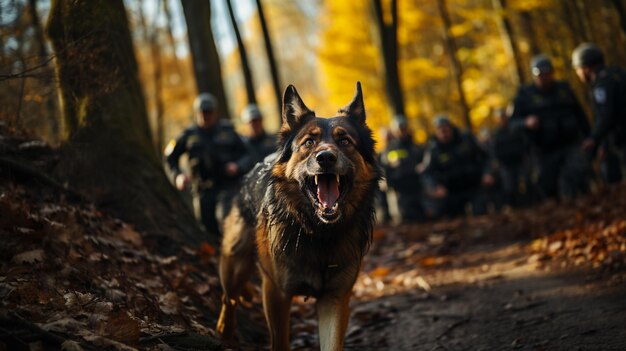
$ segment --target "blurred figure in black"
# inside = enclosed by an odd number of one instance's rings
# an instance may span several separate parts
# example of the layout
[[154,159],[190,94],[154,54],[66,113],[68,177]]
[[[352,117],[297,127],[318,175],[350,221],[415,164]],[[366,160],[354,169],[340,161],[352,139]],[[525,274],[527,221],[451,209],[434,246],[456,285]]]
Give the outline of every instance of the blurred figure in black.
[[488,147],[494,163],[494,169],[497,170],[500,185],[504,198],[504,202],[508,205],[514,207],[526,204],[530,201],[529,195],[531,191],[530,186],[530,170],[529,163],[530,145],[525,135],[521,131],[510,128],[509,123],[509,118],[505,109],[501,108],[495,111],[495,117],[497,118],[498,126],[493,133]]
[[[250,152],[229,121],[219,119],[216,112],[217,104],[216,100],[211,94],[201,93],[194,102],[195,124],[183,131],[182,135],[175,140],[170,141],[165,151],[166,160],[177,188],[182,191],[190,185],[193,198],[194,211],[197,219],[202,223],[208,232],[220,236],[217,218],[221,217],[227,210],[233,197],[238,190],[240,178],[254,165]],[[184,173],[179,166],[179,159],[184,154],[188,155],[189,174]],[[221,208],[221,215],[215,212]]]
[[603,53],[597,46],[591,43],[585,43],[578,46],[572,54],[573,65],[580,80],[590,86],[590,97],[595,121],[595,125],[590,137],[583,142],[583,148],[595,154],[598,149],[601,160],[601,172],[604,179],[608,184],[619,182],[623,176],[622,167],[626,161],[626,71],[620,67],[609,67],[605,66]]
[[[424,218],[424,213],[421,204],[421,189],[419,175],[416,169],[417,165],[421,162],[423,155],[423,150],[415,144],[406,120],[405,116],[396,116],[392,124],[392,135],[388,142],[381,159],[386,175],[388,190],[392,190],[395,196],[398,214],[401,222],[413,222]],[[392,201],[394,196],[390,196],[387,200]],[[389,207],[394,207],[390,202]]]
[[242,122],[248,125],[248,134],[245,140],[249,145],[254,154],[255,161],[258,162],[262,161],[266,156],[276,151],[276,136],[272,134],[267,133],[264,127],[263,120],[263,116],[259,108],[254,104],[249,104],[242,113]]
[[534,79],[532,84],[520,88],[515,98],[510,124],[512,129],[524,131],[535,148],[537,153],[539,173],[537,185],[539,191],[543,197],[571,197],[588,191],[590,166],[589,159],[581,150],[581,141],[589,135],[590,129],[589,123],[582,108],[568,83],[555,80],[553,67],[549,58],[544,55],[537,55],[532,59],[531,66]]
[[488,172],[488,154],[477,143],[474,137],[469,133],[462,133],[444,116],[440,116],[435,119],[435,137],[429,141],[423,161],[423,180],[430,199],[428,209],[433,217],[464,215],[466,205],[471,203],[473,212],[476,216],[487,212],[485,200],[483,196],[483,188],[492,187],[495,182],[493,175]]

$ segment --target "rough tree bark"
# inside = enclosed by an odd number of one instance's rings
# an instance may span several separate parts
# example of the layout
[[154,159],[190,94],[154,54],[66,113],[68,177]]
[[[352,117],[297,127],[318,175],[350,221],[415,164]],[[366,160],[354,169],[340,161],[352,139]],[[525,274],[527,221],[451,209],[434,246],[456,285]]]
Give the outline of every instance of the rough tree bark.
[[446,2],[446,0],[437,0],[438,7],[444,27],[444,31],[443,32],[448,54],[452,67],[452,74],[455,81],[459,97],[459,102],[461,109],[462,117],[465,123],[465,126],[468,131],[472,131],[472,126],[470,118],[470,110],[466,100],[465,94],[462,86],[463,68],[457,56],[457,47],[456,42],[450,31],[452,25]]
[[256,96],[254,88],[253,79],[251,71],[246,48],[240,33],[238,25],[235,14],[233,8],[231,0],[226,0],[229,15],[230,19],[237,42],[241,65],[242,71],[244,78],[248,104],[256,104],[257,102]]
[[397,4],[396,0],[391,0],[391,14],[392,20],[390,24],[385,23],[382,4],[382,0],[373,0],[372,2],[374,15],[378,34],[380,39],[380,44],[385,70],[385,78],[387,95],[389,100],[392,105],[393,111],[395,115],[405,115],[404,103],[404,99],[399,77],[398,68],[398,55],[397,32],[398,21]]
[[217,49],[215,43],[211,26],[211,6],[209,1],[187,0],[181,0],[182,5],[187,27],[189,44],[193,62],[193,66],[197,89],[199,93],[203,93],[207,92],[213,94],[218,101],[218,115],[222,118],[230,119],[230,115],[221,74],[221,66]]
[[[257,9],[260,23],[262,30],[263,37],[270,70],[277,109],[277,111],[281,111],[282,107],[282,90],[280,82],[280,78],[270,35],[261,0],[256,0]],[[276,116],[279,120],[279,126],[282,121],[280,114]]]
[[79,191],[96,204],[148,234],[146,238],[153,241],[164,252],[176,252],[179,243],[196,245],[206,238],[179,194],[168,181],[153,146],[144,100],[137,76],[138,67],[134,54],[126,14],[122,0],[53,0],[47,25],[47,32],[52,42],[56,57],[56,70],[63,114],[67,122],[65,126],[69,139],[62,148],[62,157],[55,170],[56,175],[74,189]]

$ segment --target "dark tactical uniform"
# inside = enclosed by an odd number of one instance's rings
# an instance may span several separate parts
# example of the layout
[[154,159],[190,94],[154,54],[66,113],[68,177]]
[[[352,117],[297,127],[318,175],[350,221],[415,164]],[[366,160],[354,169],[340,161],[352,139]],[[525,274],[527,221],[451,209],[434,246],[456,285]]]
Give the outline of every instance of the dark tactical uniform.
[[592,82],[590,95],[595,121],[595,125],[591,136],[596,145],[604,147],[606,154],[601,164],[601,168],[604,179],[609,183],[619,182],[622,178],[622,165],[626,158],[626,71],[618,67],[603,67],[597,73],[596,79]]
[[264,158],[270,154],[275,152],[277,148],[276,144],[277,140],[276,135],[275,135],[265,133],[261,135],[256,137],[247,137],[245,140],[250,148],[254,153],[254,162],[261,162]]
[[503,192],[505,203],[512,206],[518,206],[528,200],[528,195],[530,192],[530,174],[528,162],[528,157],[530,146],[527,139],[524,134],[519,131],[514,130],[509,126],[497,128],[493,134],[489,146],[491,157],[496,163],[499,176],[500,185]]
[[394,191],[396,195],[398,209],[402,222],[409,222],[419,220],[424,218],[424,212],[421,203],[421,190],[420,177],[416,170],[416,166],[422,161],[423,155],[423,149],[416,145],[410,136],[403,138],[394,138],[390,140],[381,158],[382,164],[386,173],[387,186]]
[[[176,141],[172,148],[168,147],[166,154],[166,160],[175,177],[182,172],[179,167],[179,159],[185,152],[188,156],[193,199],[195,215],[210,233],[220,234],[217,218],[224,217],[232,199],[238,190],[241,177],[253,166],[254,160],[245,144],[229,122],[220,120],[208,131],[195,125],[186,129]],[[236,162],[239,168],[239,175],[232,177],[228,176],[223,169],[228,162]],[[222,213],[216,213],[219,209]]]
[[471,203],[475,214],[481,214],[486,213],[486,204],[481,192],[482,178],[488,167],[488,154],[478,144],[470,133],[461,133],[457,128],[453,128],[453,139],[445,145],[433,137],[429,142],[425,153],[423,179],[426,189],[433,189],[440,184],[447,189],[447,196],[443,199],[429,199],[429,210],[435,218],[445,215],[450,216],[456,216],[464,213],[466,204]]
[[[583,110],[569,85],[565,82],[555,81],[551,88],[542,90],[533,84],[520,88],[514,102],[514,109],[510,122],[511,127],[516,130],[524,130],[538,153],[539,170],[538,189],[544,197],[557,197],[559,193],[569,197],[588,191],[588,174],[590,169],[588,159],[582,152],[579,144],[583,137],[589,135],[590,127]],[[524,127],[525,118],[530,115],[536,115],[539,120],[539,127],[533,131]]]

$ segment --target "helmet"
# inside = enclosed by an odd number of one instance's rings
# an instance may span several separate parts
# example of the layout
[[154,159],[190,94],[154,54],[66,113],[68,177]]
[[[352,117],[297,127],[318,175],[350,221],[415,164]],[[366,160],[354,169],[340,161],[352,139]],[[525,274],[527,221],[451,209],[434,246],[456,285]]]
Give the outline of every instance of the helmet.
[[217,106],[217,102],[215,98],[212,94],[208,93],[200,93],[196,98],[193,105],[195,111],[204,111],[211,112],[215,111]]
[[445,114],[441,114],[436,116],[435,115],[434,122],[435,127],[440,127],[444,125],[452,125],[447,115]]
[[262,119],[263,117],[261,112],[257,105],[253,104],[250,104],[243,110],[241,118],[244,123],[248,123],[252,121]]
[[531,71],[534,76],[538,76],[542,73],[553,72],[553,67],[552,63],[550,59],[547,55],[543,54],[535,55],[531,60]]
[[572,54],[572,64],[574,68],[578,68],[584,66],[593,66],[597,64],[604,64],[604,56],[602,52],[595,44],[591,43],[584,43],[576,47]]

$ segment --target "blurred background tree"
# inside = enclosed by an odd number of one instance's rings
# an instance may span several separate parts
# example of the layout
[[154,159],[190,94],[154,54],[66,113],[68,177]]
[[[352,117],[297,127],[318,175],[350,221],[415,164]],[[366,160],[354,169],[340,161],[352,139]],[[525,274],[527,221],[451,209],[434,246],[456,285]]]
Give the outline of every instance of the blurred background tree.
[[205,239],[216,243],[217,238],[208,238],[201,232],[179,194],[168,181],[159,162],[159,152],[154,149],[142,90],[138,78],[138,66],[135,57],[126,12],[122,0],[103,0],[75,1],[53,0],[46,27],[55,55],[55,72],[66,138],[53,173],[72,189],[77,190],[91,201],[149,234],[163,251],[173,250],[172,242],[197,245]]

